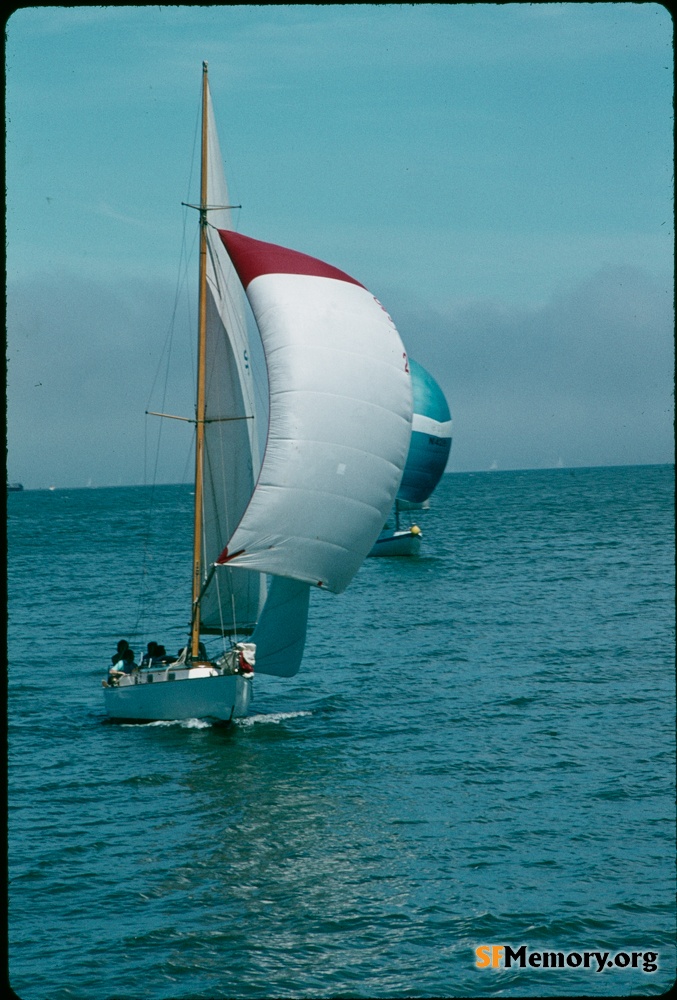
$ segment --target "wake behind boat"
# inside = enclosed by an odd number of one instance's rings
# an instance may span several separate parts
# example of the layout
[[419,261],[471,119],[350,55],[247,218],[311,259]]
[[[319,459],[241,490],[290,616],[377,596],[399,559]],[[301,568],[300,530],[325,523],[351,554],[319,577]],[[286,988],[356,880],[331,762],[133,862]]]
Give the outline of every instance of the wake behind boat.
[[[204,63],[203,67],[201,181],[199,210],[200,242],[197,393],[194,419],[195,431],[195,495],[191,618],[188,643],[176,657],[150,657],[138,667],[123,640],[121,657],[104,683],[105,708],[112,718],[126,720],[213,718],[226,721],[245,714],[250,701],[253,667],[258,673],[289,677],[297,673],[303,656],[311,586],[338,593],[345,589],[374,543],[400,484],[411,437],[412,391],[407,355],[390,316],[370,292],[353,277],[313,257],[234,232]],[[261,408],[254,390],[252,360],[258,352],[251,345],[244,312],[245,292],[253,312],[267,369],[268,405]],[[200,638],[205,634],[222,636],[223,652],[209,659]],[[267,420],[265,451],[259,459],[259,424]]]

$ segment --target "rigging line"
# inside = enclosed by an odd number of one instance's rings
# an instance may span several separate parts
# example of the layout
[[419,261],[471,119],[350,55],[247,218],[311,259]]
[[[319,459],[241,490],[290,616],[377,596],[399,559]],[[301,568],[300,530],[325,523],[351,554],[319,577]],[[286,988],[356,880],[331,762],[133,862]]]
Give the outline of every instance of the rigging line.
[[[194,204],[187,202],[181,202],[182,206],[196,210],[203,211],[228,211],[242,208],[242,205],[207,205],[203,206]],[[206,225],[217,230],[219,228],[206,220]]]
[[[152,559],[150,554],[152,527],[155,511],[155,494],[157,483],[157,472],[160,449],[160,431],[158,438],[158,442],[155,449],[155,459],[150,487],[151,492],[146,512],[141,573],[141,586],[137,617],[134,628],[135,633],[144,620],[147,606],[149,569],[149,564]],[[144,483],[148,486],[148,420],[144,425]]]
[[194,447],[191,439],[191,443],[186,450],[185,459],[180,481],[183,485],[191,485],[192,471],[192,467],[194,463],[193,449]]
[[[210,492],[206,488],[203,492],[203,516],[202,521],[203,535],[202,539],[203,555],[203,565],[207,564],[208,557],[207,548],[207,516],[205,507],[208,493],[212,496],[216,496],[214,477],[214,464],[211,460],[211,449],[208,439],[205,439],[205,458],[204,471],[205,479],[209,479]],[[200,601],[206,590],[209,582],[214,574],[216,579],[216,587],[217,603],[222,636],[226,635],[225,630],[220,582],[220,574],[216,571],[216,563],[212,565],[200,595]],[[226,490],[225,457],[223,450],[223,434],[219,427],[218,442],[221,460],[220,465],[222,491],[221,496],[224,502],[228,495]],[[226,538],[231,537],[228,529],[229,515],[228,503],[224,503],[222,507],[218,505],[211,513],[216,515],[218,535],[223,539],[224,533],[218,523],[221,519],[220,515],[223,510],[226,517]],[[233,627],[237,627],[231,574],[230,581],[230,594],[232,607]],[[222,423],[248,418],[228,418],[206,422]],[[224,640],[223,650],[226,649]]]
[[216,585],[217,605],[219,609],[219,619],[221,627],[222,645],[223,652],[225,652],[225,634],[221,597],[219,576],[221,575],[217,572],[215,573]]
[[[218,439],[219,451],[221,460],[219,464],[220,471],[219,484],[221,489],[219,505],[215,505],[214,513],[217,524],[217,535],[220,545],[227,543],[231,536],[230,515],[230,506],[228,500],[226,465],[223,442],[223,434],[219,432]],[[217,496],[216,489],[216,481],[214,473],[216,463],[212,461],[213,443],[206,450],[209,463],[209,483],[212,497]],[[225,528],[221,517],[225,517]],[[212,438],[210,434],[210,443]]]
[[[202,134],[203,94],[203,81],[201,80],[198,89],[198,96],[195,115],[194,138],[186,201],[181,204],[187,205],[193,183],[194,174],[198,174],[198,181],[201,181]],[[189,283],[187,286],[187,303],[190,340],[192,347],[189,351],[191,376],[193,386],[197,386],[196,353],[194,346],[198,339],[194,324],[194,319],[198,312],[193,307]],[[193,239],[191,251],[186,260],[186,274],[188,269],[188,260],[195,260],[195,246],[199,243],[200,233],[200,224],[193,228]],[[188,209],[184,207],[183,215],[185,227],[188,217]]]
[[[220,531],[221,539],[225,538],[228,544],[232,533],[231,526],[232,512],[228,497],[225,446],[223,429],[219,427],[218,440],[218,445],[220,456],[220,465],[221,495],[223,498],[223,512],[225,516],[225,532]],[[229,577],[231,601],[234,601],[233,586],[233,580],[232,575]],[[233,604],[232,615],[233,613],[233,627],[235,627],[235,613]],[[221,610],[221,603],[219,599],[219,606]],[[221,623],[223,629],[223,619]]]
[[[152,472],[149,477],[149,454],[148,421],[144,426],[144,484],[150,485],[151,491],[146,516],[141,573],[141,586],[135,631],[144,619],[147,610],[150,545],[155,508],[155,490],[157,483],[163,429],[158,427]],[[187,268],[186,227],[184,219],[173,305],[162,351],[148,397],[149,401],[152,397],[160,375],[163,355],[166,359],[162,399],[163,405],[167,395],[170,363],[179,302],[182,288],[186,283]]]
[[[141,568],[141,580],[137,605],[137,615],[132,632],[135,634],[139,626],[145,615],[147,593],[148,559],[151,514],[153,507],[151,502],[147,511],[146,523],[143,541]],[[147,476],[148,448],[148,423],[144,422],[144,482],[146,482]]]
[[[150,496],[144,512],[144,524],[140,575],[141,579],[137,604],[137,615],[132,631],[135,636],[138,631],[142,637],[146,627],[145,623],[152,609],[149,599],[151,595],[150,580],[153,567],[152,543],[153,527],[157,510],[156,500],[157,482],[157,459],[159,448],[155,449],[156,460],[153,475],[150,483],[148,474],[149,448],[148,420],[144,425],[144,485],[150,489]],[[188,482],[187,471],[191,456],[189,448],[179,482]],[[179,512],[174,515],[174,525]],[[156,593],[155,604],[158,599]]]
[[[221,303],[214,302],[220,318],[219,343],[228,345],[229,366],[233,365],[239,370],[242,354],[249,348],[243,314],[244,298],[241,292],[237,294],[240,285],[233,286],[228,279],[219,255],[213,252],[211,239],[208,243],[216,289],[220,294]],[[214,476],[218,477],[221,497],[228,498],[227,479],[226,441],[228,436],[224,427],[219,433],[210,435],[212,447],[218,447],[219,463],[210,462],[210,477],[213,485]],[[222,386],[215,377],[211,382],[213,402],[217,411],[221,408],[220,403],[227,407],[226,401],[222,399]],[[230,517],[238,512],[230,510],[230,505],[226,501],[221,509],[225,517],[225,533],[222,528],[219,532],[220,537],[230,538]],[[254,418],[252,414],[235,417],[223,418],[222,423]],[[235,615],[232,623],[236,626]]]
[[[230,313],[234,321],[235,327],[233,331],[237,338],[239,350],[246,349],[248,353],[247,361],[254,394],[258,404],[258,413],[268,414],[269,399],[267,371],[260,333],[247,297],[241,289],[240,283],[234,286],[227,282],[222,268],[220,268],[220,278],[225,290]],[[257,449],[259,462],[262,442],[258,441],[258,430],[257,433]]]
[[[190,290],[190,284],[188,280],[189,262],[193,257],[198,234],[194,230],[190,250],[187,241],[187,227],[188,213],[184,210],[183,215],[182,235],[173,306],[161,358],[166,356],[165,377],[162,396],[162,408],[164,408],[167,392],[173,342],[179,304],[182,294],[185,294],[189,317],[192,313]],[[188,193],[192,187],[195,166],[197,159],[198,138],[200,133],[201,101],[201,96],[195,120],[193,148],[190,162],[188,182]],[[161,365],[160,361],[149,393],[147,405],[149,405],[159,377]],[[189,352],[193,366],[194,366],[193,352]]]
[[[233,631],[233,635],[235,635],[237,630],[236,611],[235,600],[235,596],[233,582],[232,569],[228,567],[228,571],[230,574],[231,584],[230,588],[231,600],[231,608]],[[232,639],[231,644],[232,646]]]
[[[221,628],[222,650],[224,654],[226,652],[225,625],[223,615],[223,611],[220,587],[220,575],[217,571],[215,574],[216,583],[217,603],[219,610],[219,619]],[[232,595],[232,589],[231,591],[231,597]]]
[[193,172],[198,159],[198,142],[201,136],[201,125],[203,97],[202,90],[202,82],[201,80],[198,89],[198,97],[195,117],[194,136],[190,167],[188,187],[186,198],[190,197],[190,191],[192,187],[193,179]]
[[[188,277],[188,264],[192,251],[190,253],[187,246],[187,223],[186,214],[184,213],[181,242],[173,302],[165,339],[156,370],[147,399],[147,405],[149,405],[156,387],[161,371],[163,359],[166,358],[165,371],[165,379],[162,397],[162,405],[166,399],[169,370],[170,366],[179,305],[183,294],[186,299],[190,310],[190,299]],[[195,236],[193,236],[193,250],[195,241]]]
[[[152,558],[150,554],[152,531],[155,509],[155,491],[157,486],[160,457],[162,451],[163,427],[159,426],[156,440],[152,473],[149,477],[148,461],[148,421],[144,428],[144,481],[151,489],[146,520],[142,568],[142,586],[136,628],[142,622],[147,611],[148,605],[150,565]],[[162,397],[163,406],[168,393],[169,374],[179,301],[183,290],[188,291],[187,274],[187,262],[188,254],[186,238],[186,222],[185,217],[182,232],[182,239],[172,311],[161,357],[166,359]],[[149,394],[149,402],[153,394],[160,376],[161,364],[160,360]],[[185,466],[182,478],[185,479]]]
[[[246,362],[257,406],[255,408],[260,414],[268,412],[268,385],[259,332],[246,295],[242,292],[240,282],[234,283],[228,281],[221,262],[216,255],[211,255],[214,268],[214,276],[218,287],[223,289],[222,296],[227,306],[227,311],[232,329],[230,338],[238,352],[245,352]],[[258,440],[259,430],[252,432],[256,443],[257,465],[260,461],[260,454],[263,442]],[[238,353],[238,368],[244,354]],[[224,331],[228,330],[224,323]],[[252,337],[252,329],[256,333]]]
[[[151,541],[155,511],[155,498],[163,435],[163,429],[160,425],[155,442],[154,459],[151,477],[149,476],[148,461],[148,424],[146,420],[144,430],[144,483],[150,486],[151,491],[146,514],[142,565],[141,569],[142,581],[136,628],[141,624],[148,610],[149,583],[151,556]],[[182,285],[185,281],[186,228],[184,219],[181,259],[179,263],[173,308],[163,352],[166,357],[165,375],[162,396],[163,405],[167,396],[169,375],[178,304]],[[151,398],[160,373],[160,365],[158,365],[149,398]]]
[[218,428],[217,440],[220,457],[220,477],[221,495],[223,498],[223,508],[225,516],[225,532],[221,532],[221,538],[225,538],[227,543],[231,536],[231,505],[228,501],[227,476],[226,471],[227,466],[223,428]]
[[[236,611],[235,602],[234,592],[234,588],[231,582],[231,604],[232,610],[233,632],[235,633],[237,629]],[[232,579],[233,569],[229,567],[228,571],[231,575],[231,581]],[[248,589],[249,591],[250,584],[248,580]]]
[[254,419],[254,415],[249,415],[226,417],[218,417],[206,418],[200,421],[196,419],[182,416],[154,411],[145,411],[146,415],[150,415],[187,422],[195,425],[199,423],[202,424],[223,423]]
[[[233,205],[215,206],[206,206],[206,210],[242,210],[242,204]],[[219,226],[212,223],[206,218],[206,226],[216,232],[219,230]],[[197,208],[200,206],[190,205],[186,205],[186,207]]]
[[[210,484],[213,497],[215,494],[215,470],[219,478],[220,496],[223,502],[220,506],[225,516],[225,533],[219,524],[218,538],[230,539],[229,510],[226,471],[227,465],[224,444],[224,428],[213,428],[217,433],[212,433],[205,437],[205,452],[209,459],[208,465]],[[222,398],[222,386],[219,380],[214,378],[209,380],[211,402],[218,411],[222,405],[226,408],[229,401]],[[216,463],[211,460],[215,444],[218,448],[220,461],[216,469]],[[221,326],[227,345],[229,340],[223,319],[221,317]],[[233,420],[246,419],[247,418],[225,418],[224,422],[229,422]],[[216,514],[218,523],[221,519],[220,515],[221,511],[217,509]]]
[[[217,602],[219,610],[219,618],[221,630],[223,652],[226,652],[226,637],[227,631],[223,611],[223,604],[221,596],[220,583],[220,578],[221,574],[217,571],[215,575],[217,595]],[[228,568],[229,578],[229,585],[232,625],[232,636],[237,635],[237,620],[233,580],[232,569]],[[230,642],[232,647],[234,644],[234,640],[231,636]]]
[[[187,225],[187,213],[184,210],[181,242],[172,310],[163,346],[148,397],[149,404],[160,376],[162,358],[166,356],[165,376],[162,397],[163,409],[167,394],[170,363],[179,302],[184,289],[190,307],[190,299],[188,279],[188,262],[190,255],[188,251],[186,235]],[[141,583],[138,601],[136,620],[132,632],[136,633],[146,614],[149,594],[149,570],[152,527],[155,511],[155,499],[162,432],[161,426],[158,430],[152,476],[150,483],[151,493],[146,513],[143,541],[141,573]],[[198,137],[200,132],[201,102],[201,86],[195,123],[193,149],[190,164],[188,183],[188,193],[192,187]],[[144,483],[149,486],[149,456],[148,421],[144,422]],[[182,479],[186,480],[186,471],[190,456],[189,454],[184,468]],[[193,236],[193,248],[196,241]]]
[[[200,595],[200,601],[213,575],[216,581],[217,604],[222,637],[226,632],[220,583],[221,574],[217,570],[217,565],[213,562]],[[214,512],[217,520],[218,534],[221,539],[230,537],[228,504],[224,503],[222,508],[220,504]],[[215,496],[214,463],[210,460],[211,456],[210,447],[205,447],[205,473],[208,477],[212,496]],[[237,631],[237,619],[232,570],[229,570],[229,586],[233,631]],[[221,458],[220,466],[222,483],[224,490],[222,496],[225,502],[227,495],[225,491],[225,463],[223,453],[222,435],[219,434]],[[226,522],[226,529],[225,536],[220,524],[222,510],[225,514]],[[206,562],[206,536],[203,540],[204,545],[205,559]],[[205,501],[208,492],[206,489],[202,494]],[[202,520],[206,530],[206,517]],[[224,639],[224,653],[226,648]]]

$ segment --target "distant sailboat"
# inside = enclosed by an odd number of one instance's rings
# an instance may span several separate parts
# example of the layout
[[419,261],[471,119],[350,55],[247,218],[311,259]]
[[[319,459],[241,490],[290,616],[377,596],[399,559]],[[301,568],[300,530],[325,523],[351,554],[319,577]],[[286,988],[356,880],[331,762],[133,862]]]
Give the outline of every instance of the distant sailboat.
[[[400,485],[411,437],[412,391],[406,353],[391,318],[370,292],[342,271],[309,256],[233,232],[228,198],[204,63],[203,67],[201,192],[199,208],[200,254],[192,609],[189,644],[176,659],[158,658],[145,667],[116,670],[104,684],[105,709],[112,718],[123,720],[206,718],[226,720],[245,714],[251,698],[252,672],[289,677],[298,671],[303,654],[311,586],[343,592],[372,546]],[[243,286],[260,332],[268,379],[267,435],[263,459],[259,459],[258,424],[262,420],[250,364],[255,352],[249,342],[244,313]],[[206,634],[226,636],[230,644],[216,659],[208,658],[200,637]]]
[[409,556],[419,554],[422,534],[417,523],[403,528],[403,515],[411,516],[411,512],[428,509],[430,497],[436,488],[447,464],[452,442],[452,419],[447,401],[441,388],[432,376],[416,361],[409,359],[412,380],[414,413],[410,446],[402,480],[392,512],[395,525],[384,528],[371,551],[370,556]]

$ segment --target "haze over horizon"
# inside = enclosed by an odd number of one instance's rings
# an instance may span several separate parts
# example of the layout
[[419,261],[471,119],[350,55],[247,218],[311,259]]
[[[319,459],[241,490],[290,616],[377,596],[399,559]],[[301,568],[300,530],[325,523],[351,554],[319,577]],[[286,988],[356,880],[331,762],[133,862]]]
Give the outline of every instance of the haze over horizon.
[[[187,303],[176,299],[184,259],[193,253],[197,227],[180,204],[196,197],[195,139],[202,60],[207,60],[220,138],[239,231],[320,257],[357,277],[388,307],[410,355],[431,372],[444,390],[455,422],[449,472],[673,463],[674,407],[672,21],[660,4],[566,4],[210,7],[35,7],[16,10],[6,27],[7,339],[7,478],[30,488],[132,485],[153,479],[152,442],[159,432],[145,413],[151,399],[166,390],[176,413],[192,411],[196,271],[190,271]],[[165,447],[158,482],[188,482],[192,474],[190,432],[184,427],[162,431]],[[175,366],[164,375],[170,330]]]

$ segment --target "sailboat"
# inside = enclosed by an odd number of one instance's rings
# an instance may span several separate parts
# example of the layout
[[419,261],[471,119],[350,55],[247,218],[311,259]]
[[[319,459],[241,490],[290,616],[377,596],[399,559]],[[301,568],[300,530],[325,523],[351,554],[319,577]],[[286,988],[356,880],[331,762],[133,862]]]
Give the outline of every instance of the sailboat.
[[[407,354],[391,317],[364,285],[337,268],[305,254],[234,232],[205,64],[202,79],[201,177],[198,211],[200,229],[196,416],[157,415],[195,423],[195,487],[191,603],[186,645],[178,655],[115,671],[103,682],[106,712],[113,719],[142,721],[205,718],[226,722],[248,712],[254,673],[290,677],[298,672],[304,652],[311,588],[342,593],[370,551],[400,485],[411,437],[412,389]],[[265,357],[268,401],[261,407],[251,368],[257,352]],[[221,655],[208,657],[202,638],[222,636]],[[249,331],[244,313],[246,293],[258,331]],[[259,457],[259,424],[266,420],[264,453]]]
[[[384,527],[371,551],[369,556],[407,556],[418,555],[421,547],[422,533],[418,524],[413,523],[414,512],[429,509],[430,499],[446,467],[452,443],[452,419],[447,400],[440,386],[433,377],[421,364],[410,358],[413,396],[413,410],[412,433],[406,464],[391,516],[395,523],[393,528],[389,523]],[[405,520],[410,522],[406,527]]]

